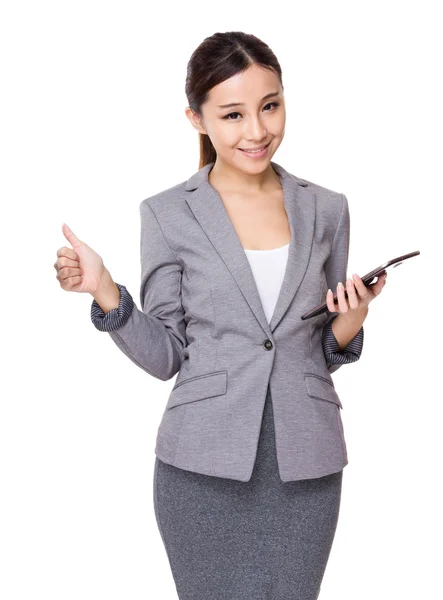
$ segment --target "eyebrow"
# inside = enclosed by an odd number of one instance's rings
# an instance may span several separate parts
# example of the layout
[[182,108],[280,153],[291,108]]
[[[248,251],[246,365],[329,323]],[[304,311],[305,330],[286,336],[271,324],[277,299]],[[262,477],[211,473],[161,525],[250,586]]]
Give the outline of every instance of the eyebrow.
[[[231,103],[223,105],[218,105],[218,108],[222,108],[223,109],[237,106],[241,106],[245,104],[244,103],[240,103],[239,102],[235,103]],[[280,93],[278,92],[271,92],[263,97],[262,100],[262,101],[267,99],[273,97],[280,95]]]

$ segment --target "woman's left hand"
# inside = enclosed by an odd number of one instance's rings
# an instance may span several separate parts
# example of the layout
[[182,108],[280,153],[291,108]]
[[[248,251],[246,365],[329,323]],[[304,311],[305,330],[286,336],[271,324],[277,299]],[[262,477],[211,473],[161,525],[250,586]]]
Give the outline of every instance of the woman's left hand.
[[[358,275],[354,274],[352,279],[348,279],[346,283],[346,291],[341,281],[337,286],[337,294],[338,304],[335,304],[333,299],[334,295],[333,291],[329,289],[326,295],[326,304],[330,312],[347,313],[351,314],[355,311],[359,311],[367,307],[372,300],[380,294],[386,283],[387,271],[383,275],[379,276],[376,283],[366,287],[361,279]],[[345,290],[347,293],[347,299],[345,296]]]

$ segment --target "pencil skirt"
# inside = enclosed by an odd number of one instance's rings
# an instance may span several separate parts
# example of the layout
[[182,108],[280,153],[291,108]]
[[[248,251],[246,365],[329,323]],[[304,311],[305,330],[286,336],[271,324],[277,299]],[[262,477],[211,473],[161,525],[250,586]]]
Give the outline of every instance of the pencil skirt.
[[284,482],[279,477],[275,443],[275,435],[271,393],[268,385],[254,470],[250,481],[245,482],[196,473],[178,468],[155,458],[153,494],[155,516],[168,559],[179,600],[315,600],[319,597],[320,589],[335,534],[339,513],[343,471],[316,478]]

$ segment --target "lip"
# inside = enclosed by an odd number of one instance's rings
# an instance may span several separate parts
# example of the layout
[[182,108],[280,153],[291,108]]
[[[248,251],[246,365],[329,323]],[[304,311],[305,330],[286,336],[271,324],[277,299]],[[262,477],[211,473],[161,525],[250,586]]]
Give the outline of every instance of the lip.
[[[246,151],[258,150],[258,148],[247,148],[245,149],[239,148],[239,150],[248,152]],[[272,142],[269,142],[264,146],[261,148],[266,149],[269,145]]]
[[244,157],[257,161],[265,159],[268,155],[268,152],[269,146],[271,142],[270,142],[261,150],[256,152],[252,152],[245,150],[243,150],[239,148],[239,151],[243,152]]

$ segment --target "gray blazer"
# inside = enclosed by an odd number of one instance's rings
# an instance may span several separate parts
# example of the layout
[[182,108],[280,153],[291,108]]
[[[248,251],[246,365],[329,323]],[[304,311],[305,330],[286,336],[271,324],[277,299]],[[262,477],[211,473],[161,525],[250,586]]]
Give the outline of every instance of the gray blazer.
[[253,470],[268,384],[272,395],[279,474],[282,481],[320,477],[341,470],[348,462],[341,413],[342,407],[331,374],[343,365],[359,359],[363,345],[364,327],[341,353],[331,329],[332,320],[339,314],[330,312],[302,321],[301,315],[324,300],[328,286],[335,292],[338,281],[346,282],[350,237],[350,218],[346,196],[292,175],[279,165],[270,161],[281,180],[291,233],[286,271],[271,322],[267,321],[248,259],[219,195],[207,178],[214,163],[208,164],[185,181],[142,201],[140,205],[141,225],[141,268],[140,311],[125,287],[120,283],[120,306],[105,314],[93,299],[90,318],[98,330],[107,332],[120,350],[144,371],[161,380],[168,380],[178,373],[166,405],[156,438],[155,454],[165,462],[185,470],[242,481],[250,480]]

